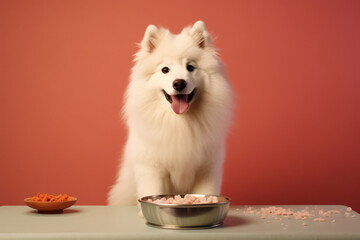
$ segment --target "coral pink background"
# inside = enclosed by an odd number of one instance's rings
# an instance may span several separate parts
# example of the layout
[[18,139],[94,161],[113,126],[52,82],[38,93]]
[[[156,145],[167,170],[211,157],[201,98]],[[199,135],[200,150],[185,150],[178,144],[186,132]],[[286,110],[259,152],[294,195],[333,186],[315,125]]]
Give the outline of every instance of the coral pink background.
[[1,108],[0,127],[0,205],[23,204],[22,200],[38,192],[67,193],[78,197],[78,204],[106,204],[106,195],[115,178],[118,163],[126,137],[126,129],[119,115],[132,63],[132,57],[148,23],[166,27],[175,33],[199,19],[205,21],[210,32],[216,39],[215,44],[225,64],[236,95],[236,113],[228,140],[223,187],[223,194],[232,197],[234,204],[344,204],[360,211],[360,88],[360,1],[215,1],[209,0],[155,1],[4,1],[0,1],[0,104]]

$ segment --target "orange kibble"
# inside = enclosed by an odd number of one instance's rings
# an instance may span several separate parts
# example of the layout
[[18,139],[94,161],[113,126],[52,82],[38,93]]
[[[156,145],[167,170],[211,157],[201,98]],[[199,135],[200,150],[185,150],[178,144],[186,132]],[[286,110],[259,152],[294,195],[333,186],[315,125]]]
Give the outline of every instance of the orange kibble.
[[62,202],[70,200],[72,200],[72,198],[68,196],[70,195],[64,194],[59,194],[55,196],[55,195],[50,194],[50,195],[46,193],[38,193],[36,196],[32,197],[31,196],[31,201],[42,202]]

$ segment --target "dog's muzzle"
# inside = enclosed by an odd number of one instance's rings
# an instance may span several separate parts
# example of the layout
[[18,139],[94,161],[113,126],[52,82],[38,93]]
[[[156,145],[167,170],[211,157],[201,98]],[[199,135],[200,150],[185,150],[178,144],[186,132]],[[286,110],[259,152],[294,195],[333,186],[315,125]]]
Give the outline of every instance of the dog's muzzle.
[[185,113],[188,109],[191,101],[193,98],[196,91],[196,87],[190,94],[182,94],[170,95],[164,90],[162,90],[163,93],[167,101],[170,103],[173,110],[176,114],[181,114]]

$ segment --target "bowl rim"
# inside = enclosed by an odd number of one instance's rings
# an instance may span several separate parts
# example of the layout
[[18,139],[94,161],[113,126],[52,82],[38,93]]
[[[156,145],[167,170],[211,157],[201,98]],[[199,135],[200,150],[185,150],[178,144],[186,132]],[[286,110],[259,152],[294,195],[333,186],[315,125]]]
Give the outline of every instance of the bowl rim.
[[[138,199],[138,202],[142,204],[146,204],[158,206],[175,207],[179,208],[180,207],[212,207],[220,205],[226,205],[231,203],[232,201],[230,198],[225,196],[213,194],[160,194],[162,195],[150,195],[142,197]],[[174,196],[176,195],[181,195],[179,196],[183,197],[186,195],[196,196],[199,197],[199,196],[204,197],[208,197],[212,196],[225,198],[226,200],[225,202],[196,204],[179,204],[161,203],[147,202],[146,200],[151,197],[160,197],[158,198]]]

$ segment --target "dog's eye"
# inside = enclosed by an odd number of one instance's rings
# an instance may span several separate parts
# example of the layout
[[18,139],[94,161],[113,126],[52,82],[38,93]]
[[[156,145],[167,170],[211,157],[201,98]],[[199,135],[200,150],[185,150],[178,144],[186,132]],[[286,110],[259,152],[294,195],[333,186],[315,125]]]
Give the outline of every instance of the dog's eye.
[[167,67],[164,67],[160,70],[165,74],[167,73],[171,70]]
[[187,67],[186,67],[189,72],[190,72],[194,71],[195,67],[192,65],[187,65]]

